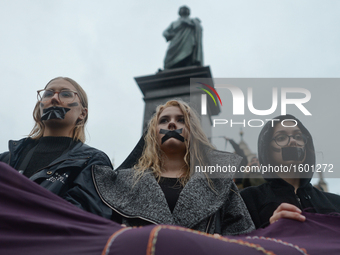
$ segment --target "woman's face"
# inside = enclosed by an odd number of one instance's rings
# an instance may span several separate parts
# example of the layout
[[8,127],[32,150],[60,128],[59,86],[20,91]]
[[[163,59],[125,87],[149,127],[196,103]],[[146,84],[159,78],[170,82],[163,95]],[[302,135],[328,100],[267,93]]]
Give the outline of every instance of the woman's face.
[[157,139],[161,149],[165,152],[176,151],[186,151],[186,147],[185,143],[173,137],[170,138],[163,143],[162,144],[162,139],[164,135],[160,133],[160,129],[168,130],[172,130],[183,129],[181,135],[186,141],[188,138],[188,132],[185,125],[185,119],[183,113],[179,107],[175,106],[171,106],[164,109],[160,115],[157,122]]
[[[42,116],[43,110],[54,106],[61,107],[69,108],[70,109],[65,115],[65,119],[52,119],[44,121],[44,123],[47,129],[51,128],[56,129],[56,128],[73,130],[77,122],[85,118],[87,114],[87,109],[83,109],[78,95],[75,95],[74,100],[71,102],[61,101],[58,95],[58,93],[54,93],[53,97],[44,98],[40,103],[40,112]],[[55,92],[68,91],[72,91],[76,92],[75,87],[69,82],[65,80],[60,78],[52,81],[47,85],[46,90],[49,90]]]
[[[301,139],[302,133],[298,126],[293,127],[296,123],[292,121],[285,121],[285,125],[288,127],[283,126],[279,122],[274,128],[272,138],[276,138],[277,142],[273,140],[270,142],[269,151],[269,156],[271,160],[272,164],[279,165],[287,166],[299,164],[303,163],[306,157],[306,150],[303,160],[300,161],[296,160],[283,161],[281,147],[297,147],[301,148],[305,147],[305,142]],[[291,136],[287,139],[289,139],[289,143],[287,144],[283,142],[286,135]],[[276,142],[283,143],[279,146]]]

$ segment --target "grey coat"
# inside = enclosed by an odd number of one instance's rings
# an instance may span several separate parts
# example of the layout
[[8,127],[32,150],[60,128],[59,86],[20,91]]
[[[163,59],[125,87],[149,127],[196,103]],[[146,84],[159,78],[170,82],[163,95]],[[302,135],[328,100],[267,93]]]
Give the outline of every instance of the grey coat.
[[[147,172],[137,181],[135,177],[135,170],[130,168],[114,171],[107,167],[103,166],[96,166],[93,170],[93,178],[95,187],[102,201],[116,213],[122,217],[122,223],[128,226],[141,226],[151,224],[158,224],[177,225],[212,234],[215,233],[216,216],[220,216],[221,229],[222,235],[234,235],[247,233],[255,229],[249,214],[236,186],[229,175],[225,174],[225,178],[211,178],[212,184],[209,184],[204,174],[200,173],[195,173],[190,179],[181,192],[173,212],[171,213],[163,192],[156,179],[150,171]],[[210,161],[220,165],[238,165],[240,161],[240,157],[230,153],[216,151],[212,151],[209,156]]]

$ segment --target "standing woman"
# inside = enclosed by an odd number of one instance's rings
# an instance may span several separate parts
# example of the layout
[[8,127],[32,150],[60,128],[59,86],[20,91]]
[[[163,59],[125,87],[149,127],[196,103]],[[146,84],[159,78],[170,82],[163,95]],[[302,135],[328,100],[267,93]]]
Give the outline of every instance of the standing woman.
[[63,198],[66,192],[77,186],[77,177],[83,171],[90,171],[93,165],[104,165],[112,168],[110,160],[105,153],[89,146],[84,144],[85,140],[85,125],[88,118],[88,101],[86,93],[78,83],[71,79],[66,77],[57,77],[48,82],[44,89],[38,91],[38,99],[33,112],[33,116],[35,124],[29,136],[18,141],[9,140],[9,151],[4,153],[0,154],[0,160],[8,164],[35,182]]
[[[215,176],[200,171],[200,166],[233,166],[237,167],[241,160],[239,156],[229,153],[214,150],[201,128],[198,117],[187,104],[181,101],[172,100],[163,105],[159,106],[149,124],[144,141],[140,142],[120,168],[114,172],[104,167],[95,167],[93,174],[94,186],[104,206],[111,209],[111,215],[100,215],[129,226],[142,226],[152,224],[158,224],[177,225],[213,234],[232,235],[247,233],[253,230],[254,226],[236,187],[228,174],[222,175],[222,178],[209,178]],[[90,193],[88,189],[84,194]],[[74,197],[82,197],[78,195]]]
[[[311,181],[313,174],[312,170],[315,166],[315,151],[312,136],[305,126],[298,119],[291,115],[282,115],[275,118],[275,124],[268,122],[263,128],[260,133],[258,141],[258,148],[259,162],[263,168],[269,166],[287,170],[268,173],[263,176],[268,182],[256,187],[249,187],[242,190],[241,194],[257,229],[265,227],[281,218],[288,218],[304,222],[306,217],[301,214],[304,209],[309,212],[323,214],[340,213],[340,196],[334,194],[321,191],[311,185]],[[310,171],[303,172],[296,170],[302,168]],[[286,171],[291,168],[290,172]]]

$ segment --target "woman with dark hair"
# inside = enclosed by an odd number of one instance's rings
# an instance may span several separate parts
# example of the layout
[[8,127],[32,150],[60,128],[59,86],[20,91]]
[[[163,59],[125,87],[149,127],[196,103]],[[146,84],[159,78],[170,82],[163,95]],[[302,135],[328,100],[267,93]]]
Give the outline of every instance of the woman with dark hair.
[[110,160],[105,153],[89,146],[84,144],[85,140],[85,127],[88,117],[88,101],[86,93],[78,83],[71,79],[66,77],[57,77],[48,82],[44,89],[38,91],[38,100],[35,106],[33,113],[35,124],[29,136],[18,141],[9,141],[9,151],[4,153],[0,154],[0,160],[8,164],[35,182],[54,193],[62,197],[72,188],[76,188],[78,175],[83,171],[90,171],[93,165],[104,165],[112,167]]
[[[313,175],[312,169],[315,168],[315,151],[312,136],[302,123],[298,119],[291,115],[283,115],[275,118],[264,126],[259,136],[258,143],[258,149],[259,161],[263,171],[265,172],[264,177],[268,182],[256,187],[249,187],[241,191],[241,195],[257,228],[264,227],[276,221],[281,218],[288,218],[301,221],[305,221],[305,216],[301,215],[302,210],[316,213],[325,214],[336,212],[340,213],[340,196],[333,194],[321,191],[312,186],[310,182]],[[300,171],[303,167],[304,171]]]
[[[68,200],[82,208],[93,212],[127,226],[141,226],[153,224],[177,225],[209,233],[218,233],[224,235],[232,235],[248,233],[255,228],[235,185],[228,174],[217,176],[196,169],[202,169],[206,166],[238,166],[242,158],[234,154],[214,150],[201,128],[199,119],[193,111],[186,103],[176,100],[172,100],[163,105],[158,106],[155,114],[149,123],[147,133],[127,159],[114,173],[107,167],[96,166],[92,177],[84,176],[84,180],[91,181],[82,185],[83,193],[71,194]],[[97,204],[89,204],[84,195],[97,193],[102,201],[101,205]],[[112,209],[110,213],[106,210],[101,207]]]

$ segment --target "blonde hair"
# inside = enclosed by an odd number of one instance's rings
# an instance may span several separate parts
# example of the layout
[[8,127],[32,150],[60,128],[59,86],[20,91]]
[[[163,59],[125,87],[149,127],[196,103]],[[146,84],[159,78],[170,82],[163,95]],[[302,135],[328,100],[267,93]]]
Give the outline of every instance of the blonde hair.
[[[38,101],[35,106],[34,110],[33,111],[33,117],[35,121],[35,124],[33,128],[28,136],[34,139],[38,139],[42,137],[45,129],[45,124],[41,121],[40,102]],[[88,99],[86,93],[83,89],[77,82],[70,78],[66,77],[56,77],[48,82],[44,89],[46,89],[49,84],[53,81],[57,80],[58,79],[62,79],[72,84],[76,90],[81,104],[83,109],[88,109]],[[85,134],[85,125],[87,121],[88,117],[88,113],[84,119],[77,122],[72,135],[73,140],[78,140],[84,143],[86,139]]]
[[190,169],[190,160],[203,165],[204,159],[204,153],[202,150],[202,144],[209,148],[214,149],[213,147],[204,133],[201,127],[199,118],[193,109],[189,107],[189,105],[181,100],[170,100],[163,105],[159,105],[156,110],[156,112],[151,119],[148,125],[147,133],[145,136],[145,144],[143,152],[138,162],[134,167],[136,170],[136,174],[139,178],[144,174],[146,170],[150,169],[156,178],[160,179],[162,171],[162,152],[159,144],[157,141],[157,125],[160,115],[165,108],[173,106],[179,107],[183,113],[185,122],[185,127],[189,134],[189,139],[184,141],[187,149],[184,158],[186,171],[180,178],[181,185],[185,185],[189,179],[192,172],[193,163]]

